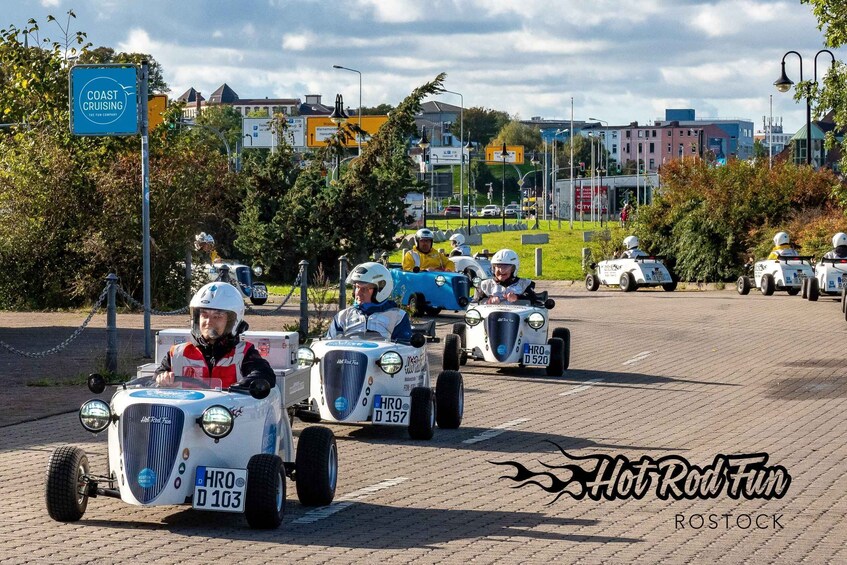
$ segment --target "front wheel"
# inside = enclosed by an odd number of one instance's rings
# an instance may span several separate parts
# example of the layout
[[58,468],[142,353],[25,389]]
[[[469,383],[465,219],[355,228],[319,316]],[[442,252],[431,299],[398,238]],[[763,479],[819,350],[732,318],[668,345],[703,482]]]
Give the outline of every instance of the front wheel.
[[564,359],[564,342],[559,338],[553,337],[548,340],[548,344],[551,346],[550,361],[546,368],[546,372],[547,376],[562,376],[565,370]]
[[569,359],[571,347],[571,334],[569,328],[555,328],[553,330],[552,337],[561,339],[564,345],[563,354],[563,371],[568,369],[569,365]]
[[[254,283],[250,298],[251,304],[259,306],[264,305],[268,299],[268,293],[266,285],[263,283]],[[260,296],[256,296],[257,292],[257,289]]]
[[84,451],[80,448],[72,446],[62,446],[53,451],[49,460],[46,480],[45,497],[48,513],[52,519],[63,522],[71,522],[78,521],[83,515],[87,507],[88,498],[86,477],[90,471],[87,457]]
[[436,420],[439,428],[448,429],[456,429],[460,427],[463,416],[464,398],[463,379],[460,371],[445,370],[438,375],[436,383]]
[[619,285],[622,291],[627,292],[631,292],[636,290],[637,285],[634,278],[632,274],[627,272],[621,274]]
[[446,336],[442,362],[442,368],[447,371],[458,371],[460,366],[461,356],[461,341],[460,336],[451,333]]
[[420,317],[424,315],[426,310],[426,301],[423,293],[415,293],[410,297],[408,305],[412,311],[412,314],[416,317]]
[[452,333],[458,335],[460,339],[460,365],[464,366],[467,363],[468,357],[466,349],[466,332],[467,326],[463,323],[459,322],[453,324]]
[[786,290],[787,294],[791,296],[795,296],[799,294],[801,289],[796,287],[792,287],[794,288],[789,288]]
[[736,285],[737,291],[739,295],[748,295],[751,289],[750,280],[747,276],[742,275],[737,279]]
[[673,281],[669,283],[663,283],[662,286],[663,290],[667,292],[671,292],[675,291],[678,285],[678,282],[674,280],[675,281]]
[[279,456],[265,453],[252,455],[247,465],[248,477],[245,500],[245,516],[249,525],[253,528],[260,529],[271,529],[279,527],[283,519],[286,492],[283,463]]
[[801,296],[804,300],[808,298],[808,292],[809,280],[808,278],[804,278],[801,283]]
[[586,290],[593,292],[598,290],[600,283],[598,276],[594,274],[590,273],[586,276],[585,282]]
[[410,419],[408,428],[409,434],[412,439],[427,440],[433,438],[436,421],[436,398],[433,390],[428,387],[414,387],[410,394]]
[[820,295],[819,281],[815,278],[810,278],[812,279],[807,279],[807,292],[809,301],[817,301]]
[[334,498],[337,482],[338,458],[336,441],[333,432],[328,428],[320,426],[311,426],[304,429],[300,434],[296,454],[296,483],[298,498],[303,505],[310,506],[324,506],[330,504]]
[[760,289],[762,294],[766,296],[770,296],[774,294],[775,288],[775,282],[773,277],[770,273],[766,273],[762,275],[760,285]]

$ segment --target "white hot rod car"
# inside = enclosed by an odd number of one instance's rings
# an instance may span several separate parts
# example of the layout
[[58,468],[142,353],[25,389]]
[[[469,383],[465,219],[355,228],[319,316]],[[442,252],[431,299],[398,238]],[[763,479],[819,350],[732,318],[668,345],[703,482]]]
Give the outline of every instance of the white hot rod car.
[[763,295],[770,296],[776,291],[785,291],[790,295],[797,295],[801,291],[804,279],[814,278],[814,272],[810,256],[783,256],[776,259],[768,259],[757,261],[754,266],[754,278],[751,285],[751,278],[742,274],[736,282],[737,292],[742,295],[748,295],[752,286],[758,287]]
[[814,277],[803,279],[802,286],[802,297],[812,301],[817,301],[820,296],[831,296],[840,298],[844,288],[847,288],[847,259],[841,258],[821,258],[816,265],[814,269]]
[[665,265],[660,257],[646,255],[637,257],[606,260],[591,264],[590,268],[594,271],[587,274],[585,281],[586,288],[590,291],[596,291],[601,284],[609,286],[616,285],[625,292],[635,291],[640,287],[650,287],[661,286],[663,290],[670,292],[676,290],[678,284]]

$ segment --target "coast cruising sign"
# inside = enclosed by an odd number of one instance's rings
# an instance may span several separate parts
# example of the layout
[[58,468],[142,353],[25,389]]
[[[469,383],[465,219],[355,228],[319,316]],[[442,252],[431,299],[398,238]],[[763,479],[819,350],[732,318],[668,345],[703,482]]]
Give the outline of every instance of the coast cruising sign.
[[71,121],[71,130],[74,135],[135,135],[139,133],[138,107],[137,68],[133,65],[77,65],[70,69]]

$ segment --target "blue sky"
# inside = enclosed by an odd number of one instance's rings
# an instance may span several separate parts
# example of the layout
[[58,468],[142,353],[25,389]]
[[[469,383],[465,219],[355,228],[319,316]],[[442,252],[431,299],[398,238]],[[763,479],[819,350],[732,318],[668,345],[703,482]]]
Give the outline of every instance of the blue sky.
[[[23,26],[30,17],[39,21],[42,35],[56,39],[62,32],[45,18],[53,13],[64,26],[69,8],[77,14],[70,29],[85,31],[94,46],[107,45],[119,51],[149,52],[162,66],[173,97],[192,86],[207,95],[225,81],[243,98],[267,97],[296,98],[315,93],[331,104],[339,91],[350,108],[359,104],[358,74],[332,69],[333,63],[362,71],[363,105],[397,104],[411,89],[446,71],[445,88],[463,93],[465,107],[480,106],[501,110],[525,119],[535,116],[551,119],[570,119],[570,97],[574,98],[574,119],[600,118],[615,126],[635,121],[644,124],[664,117],[664,108],[695,108],[698,117],[737,117],[751,119],[759,130],[773,94],[773,118],[782,118],[786,131],[793,131],[805,124],[805,106],[773,88],[784,52],[794,49],[804,55],[804,78],[811,77],[813,54],[823,47],[823,36],[808,6],[797,1],[733,0],[702,2],[694,0],[496,0],[347,0],[343,2],[302,0],[180,0],[2,0],[0,27]],[[793,81],[799,81],[799,62],[791,55],[786,68]],[[459,106],[459,96],[444,93],[439,99]],[[828,63],[820,57],[818,75],[822,76]]]

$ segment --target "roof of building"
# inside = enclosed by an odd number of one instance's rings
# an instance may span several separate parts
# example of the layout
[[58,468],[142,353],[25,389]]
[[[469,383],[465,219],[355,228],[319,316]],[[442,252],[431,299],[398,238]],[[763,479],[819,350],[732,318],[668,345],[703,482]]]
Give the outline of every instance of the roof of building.
[[238,94],[225,83],[212,93],[208,101],[211,104],[232,104],[238,101]]
[[421,104],[421,114],[446,113],[460,113],[463,109],[459,106],[457,106],[438,101],[428,101]]
[[195,103],[197,100],[198,95],[201,102],[206,99],[193,87],[190,87],[187,91],[177,98],[177,101],[183,101],[189,103]]
[[268,98],[257,98],[255,99],[239,99],[233,104],[244,105],[300,105],[300,99],[292,98],[276,98],[272,99]]
[[327,116],[331,114],[334,108],[329,107],[324,104],[310,104],[302,103],[299,108],[299,114],[303,116]]

